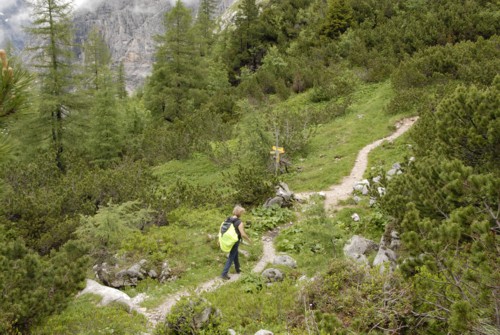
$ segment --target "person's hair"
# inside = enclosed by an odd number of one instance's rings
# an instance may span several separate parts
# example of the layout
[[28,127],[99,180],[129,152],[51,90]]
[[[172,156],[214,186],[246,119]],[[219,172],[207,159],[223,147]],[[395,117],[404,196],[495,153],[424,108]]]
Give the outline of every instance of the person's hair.
[[245,211],[245,210],[242,206],[238,205],[234,207],[233,211],[233,215],[236,215],[234,216],[240,217]]

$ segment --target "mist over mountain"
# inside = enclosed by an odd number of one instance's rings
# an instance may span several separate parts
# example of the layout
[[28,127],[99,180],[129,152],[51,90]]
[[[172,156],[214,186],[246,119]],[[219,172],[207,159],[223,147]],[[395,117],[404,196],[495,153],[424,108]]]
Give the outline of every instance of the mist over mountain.
[[29,22],[29,13],[27,10],[27,6],[25,2],[21,0],[2,0],[0,3],[0,48],[6,47],[7,43],[11,42],[15,48],[20,49],[24,46],[24,42],[26,35],[21,27]]
[[[87,0],[74,2],[75,9],[73,15],[76,45],[83,43],[92,27],[98,27],[110,49],[114,66],[122,62],[125,69],[127,88],[130,92],[142,84],[151,71],[155,48],[154,36],[164,33],[163,16],[174,4],[176,0]],[[31,41],[21,27],[29,25],[29,7],[25,0],[2,0],[0,6],[0,48],[5,47],[8,41],[11,41],[16,49],[21,50],[28,44],[33,44],[37,41]],[[221,15],[235,0],[219,0],[218,5],[218,11]],[[199,0],[182,1],[196,13]],[[77,46],[76,51],[78,60],[83,61],[82,49]]]

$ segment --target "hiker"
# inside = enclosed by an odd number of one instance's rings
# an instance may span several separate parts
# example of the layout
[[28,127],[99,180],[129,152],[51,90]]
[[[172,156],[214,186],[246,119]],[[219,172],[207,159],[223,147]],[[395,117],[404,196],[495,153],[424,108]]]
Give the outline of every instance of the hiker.
[[225,222],[231,222],[235,229],[238,236],[238,241],[234,244],[229,253],[229,255],[221,275],[221,278],[226,280],[229,279],[228,273],[232,263],[234,262],[236,273],[240,273],[241,269],[238,257],[238,247],[240,242],[243,238],[252,244],[251,240],[246,233],[244,229],[244,223],[240,219],[245,210],[242,206],[236,206],[233,210],[233,215],[227,218]]

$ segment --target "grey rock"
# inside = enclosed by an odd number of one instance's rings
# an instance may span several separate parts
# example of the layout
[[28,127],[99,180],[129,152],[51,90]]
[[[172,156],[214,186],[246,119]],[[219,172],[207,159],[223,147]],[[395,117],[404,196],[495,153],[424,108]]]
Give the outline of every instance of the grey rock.
[[202,312],[198,314],[193,317],[193,321],[194,323],[195,329],[202,329],[203,326],[208,322],[211,315],[213,311],[213,308],[211,307],[206,307]]
[[292,268],[296,268],[297,266],[297,264],[295,260],[291,257],[287,255],[278,255],[280,256],[276,256],[273,261],[273,264],[278,265],[282,265],[287,266]]
[[343,249],[345,255],[348,257],[360,262],[367,263],[366,255],[372,251],[378,250],[378,244],[370,240],[358,235],[353,235],[347,242]]
[[375,198],[371,197],[369,201],[369,206],[371,207],[377,203],[377,200]]
[[373,266],[380,266],[381,271],[385,271],[385,268],[384,263],[390,263],[390,269],[394,269],[396,265],[396,259],[397,257],[394,251],[390,249],[383,246],[382,245],[379,249],[377,254],[373,262]]
[[267,268],[269,269],[264,270],[262,274],[262,277],[268,282],[275,282],[282,281],[284,277],[282,272],[280,270],[272,268]]
[[270,331],[262,329],[258,331],[253,335],[274,335],[274,333]]
[[356,191],[362,192],[364,189],[368,189],[370,186],[370,182],[366,179],[364,179],[364,180],[356,182],[353,186],[353,190]]
[[153,279],[159,278],[158,277],[158,276],[157,272],[153,269],[151,269],[150,271],[149,269],[148,276]]
[[172,276],[168,261],[165,261],[162,265],[162,269],[159,278],[158,278],[160,283],[163,283],[171,279]]
[[363,195],[368,195],[369,193],[369,189],[367,185],[364,185],[361,192],[362,192]]
[[91,279],[87,279],[86,285],[85,289],[80,292],[79,295],[88,294],[94,294],[102,297],[100,304],[103,306],[109,305],[111,303],[117,303],[126,306],[130,312],[134,309],[133,305],[132,300],[127,294],[117,289],[102,285]]
[[384,196],[386,193],[386,189],[383,187],[378,187],[377,190],[380,196]]
[[228,331],[229,335],[237,335],[236,331],[232,329],[228,329]]
[[285,201],[282,197],[278,196],[276,196],[276,197],[268,199],[263,206],[265,207],[263,208],[269,208],[273,206],[275,206],[282,207],[285,202]]
[[358,214],[356,213],[354,213],[351,217],[353,221],[358,222],[360,221],[360,218]]
[[391,234],[391,238],[390,249],[394,250],[398,250],[401,244],[401,241],[399,237],[399,233],[396,231],[392,231]]
[[401,164],[397,162],[398,163],[394,163],[392,167],[393,169],[397,170],[401,170]]
[[394,169],[390,169],[387,173],[388,176],[392,176],[396,175],[396,174],[398,170],[397,170],[393,168]]
[[372,179],[373,183],[380,183],[382,177],[381,176],[377,176]]
[[287,202],[293,200],[294,194],[289,188],[289,187],[286,183],[282,182],[281,181],[277,187],[276,195],[281,197]]

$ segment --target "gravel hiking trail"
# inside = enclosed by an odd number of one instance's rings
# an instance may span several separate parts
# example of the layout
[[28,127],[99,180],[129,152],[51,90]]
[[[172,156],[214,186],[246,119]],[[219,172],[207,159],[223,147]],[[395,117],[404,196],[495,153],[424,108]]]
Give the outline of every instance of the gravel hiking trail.
[[[389,136],[376,141],[369,144],[360,150],[356,159],[355,164],[351,171],[350,175],[343,178],[340,184],[333,185],[326,190],[321,191],[325,198],[324,205],[327,211],[337,207],[339,201],[348,199],[352,194],[354,184],[362,179],[368,163],[368,156],[369,152],[379,146],[385,141],[393,141],[411,128],[418,118],[416,117],[403,119],[396,123],[396,131]],[[318,194],[318,192],[301,192],[294,195],[300,199],[306,199],[314,194]]]
[[[330,210],[336,207],[339,201],[347,199],[351,196],[354,183],[361,180],[366,169],[369,152],[380,145],[385,141],[392,141],[403,134],[409,129],[419,117],[415,117],[400,120],[396,125],[396,131],[389,136],[374,142],[364,147],[359,153],[356,159],[355,164],[349,176],[344,177],[341,183],[330,187],[326,191],[322,191],[325,195],[325,200],[324,205],[326,210]],[[147,317],[151,329],[155,327],[159,322],[163,321],[172,308],[182,297],[214,291],[223,285],[239,280],[241,275],[232,273],[229,280],[225,281],[217,277],[202,283],[193,290],[186,290],[177,292],[167,296],[160,306],[150,310],[137,306],[134,309]],[[252,272],[259,273],[263,271],[267,265],[272,262],[276,255],[273,243],[274,239],[279,233],[280,230],[287,228],[291,224],[288,224],[277,228],[267,233],[262,237],[263,253],[261,258],[252,270]],[[296,194],[297,198],[303,199],[319,192],[305,192]]]

